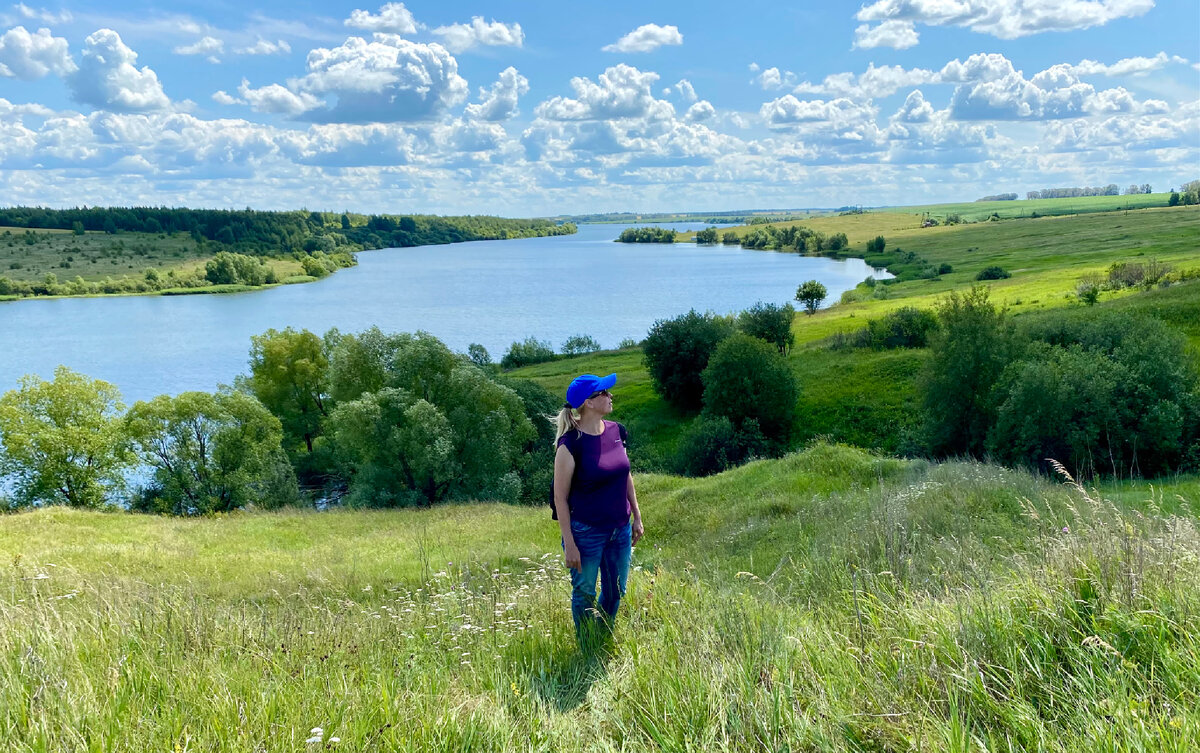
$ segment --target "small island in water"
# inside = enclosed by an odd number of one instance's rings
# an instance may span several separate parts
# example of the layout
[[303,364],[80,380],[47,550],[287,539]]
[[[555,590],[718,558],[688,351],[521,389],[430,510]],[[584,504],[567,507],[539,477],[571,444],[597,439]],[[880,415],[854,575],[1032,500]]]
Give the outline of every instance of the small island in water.
[[490,216],[368,215],[346,212],[225,210],[140,207],[49,209],[37,207],[0,208],[0,300],[45,296],[219,293],[244,291],[282,284],[310,282],[357,263],[354,254],[363,250],[572,234],[577,226],[544,219],[513,219]]

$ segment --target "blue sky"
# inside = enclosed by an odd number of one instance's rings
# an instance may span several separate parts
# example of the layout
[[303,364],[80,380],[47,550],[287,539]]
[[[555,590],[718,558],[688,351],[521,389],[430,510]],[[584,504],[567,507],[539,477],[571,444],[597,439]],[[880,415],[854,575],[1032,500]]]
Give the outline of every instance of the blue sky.
[[1059,186],[1148,183],[1160,191],[1200,177],[1200,5],[1193,0],[869,0],[863,3],[501,2],[184,2],[115,2],[0,5],[0,204],[149,205],[532,215],[610,211],[688,211],[926,203]]

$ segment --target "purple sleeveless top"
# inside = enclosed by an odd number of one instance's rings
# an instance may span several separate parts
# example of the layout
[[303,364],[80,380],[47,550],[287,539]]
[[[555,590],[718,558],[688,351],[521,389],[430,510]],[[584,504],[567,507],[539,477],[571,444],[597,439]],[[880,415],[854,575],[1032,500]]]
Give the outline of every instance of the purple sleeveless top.
[[630,465],[619,423],[604,421],[604,432],[595,436],[573,430],[566,432],[558,441],[559,446],[565,445],[575,458],[575,467],[568,498],[571,518],[592,526],[604,528],[616,528],[629,522],[631,512],[627,497],[627,486],[630,473]]

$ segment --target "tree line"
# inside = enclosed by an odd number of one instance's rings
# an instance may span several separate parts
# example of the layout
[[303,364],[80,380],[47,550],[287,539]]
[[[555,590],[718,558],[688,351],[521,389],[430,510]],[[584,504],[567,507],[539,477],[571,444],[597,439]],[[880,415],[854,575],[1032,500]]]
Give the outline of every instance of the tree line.
[[321,247],[320,239],[328,237],[334,245],[354,244],[362,249],[441,244],[466,241],[529,237],[575,233],[575,226],[541,219],[511,219],[489,216],[372,215],[327,212],[194,209],[162,207],[87,207],[64,209],[19,206],[0,209],[0,225],[20,228],[92,231],[114,234],[125,232],[160,234],[188,233],[197,241],[206,240],[243,253],[268,255],[309,250],[306,245]]

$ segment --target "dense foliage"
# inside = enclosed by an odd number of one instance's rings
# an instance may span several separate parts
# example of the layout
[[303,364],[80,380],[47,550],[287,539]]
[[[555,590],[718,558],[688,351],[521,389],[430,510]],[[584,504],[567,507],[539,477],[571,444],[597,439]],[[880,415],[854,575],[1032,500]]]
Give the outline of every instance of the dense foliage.
[[786,355],[794,343],[794,334],[791,329],[796,310],[788,303],[781,305],[770,303],[759,302],[750,308],[739,313],[736,319],[737,328],[744,333],[775,345],[781,354]]
[[103,505],[110,494],[124,485],[123,473],[129,466],[131,458],[122,424],[123,407],[117,387],[104,381],[93,380],[59,365],[52,381],[45,381],[33,375],[23,377],[18,388],[0,397],[0,478],[10,481],[17,504],[64,504],[74,507],[97,507]]
[[716,227],[709,227],[697,232],[695,238],[695,243],[702,245],[709,245],[716,244],[718,240],[718,233]]
[[228,389],[218,393],[186,392],[174,397],[164,395],[133,405],[126,417],[126,430],[142,462],[152,471],[153,482],[135,498],[134,508],[142,511],[178,514],[200,514],[231,511],[251,504],[269,509],[298,501],[296,478],[281,448],[282,430],[280,422],[255,397]]
[[836,335],[830,339],[833,347],[848,347],[869,348],[880,350],[899,348],[923,348],[927,346],[930,335],[937,327],[937,317],[932,311],[906,306],[890,312],[881,318],[869,320],[867,326],[852,333]]
[[1010,273],[1001,267],[996,265],[992,265],[984,268],[977,273],[976,277],[976,281],[984,281],[1004,279],[1011,277]]
[[719,343],[734,332],[734,323],[728,318],[708,312],[702,314],[692,310],[686,314],[670,319],[656,320],[643,343],[643,358],[655,390],[669,403],[681,409],[692,410],[701,408],[704,389],[702,375]]
[[1021,359],[1006,368],[995,389],[996,422],[988,437],[988,450],[1002,462],[1045,467],[1048,458],[1055,458],[1083,477],[1101,474],[1116,476],[1157,475],[1200,460],[1200,389],[1195,364],[1181,335],[1157,319],[1104,312],[1099,316],[1057,313],[1036,319],[1020,331],[1031,342]]
[[937,311],[939,328],[930,339],[930,355],[918,383],[927,435],[926,439],[929,450],[937,455],[971,455],[981,458],[986,449],[987,434],[994,422],[995,407],[990,393],[1002,373],[1017,352],[1017,343],[1006,315],[991,302],[986,287],[976,287],[965,293],[953,291],[939,305]]
[[697,477],[721,472],[742,464],[756,457],[765,456],[768,452],[768,444],[754,419],[747,420],[737,428],[729,418],[722,416],[701,416],[690,424],[680,437],[676,454],[674,470],[682,475]]
[[675,243],[677,235],[676,231],[670,228],[652,227],[640,227],[636,228],[628,228],[622,231],[617,240],[623,243]]
[[723,340],[716,348],[702,374],[704,414],[710,417],[724,417],[731,421],[735,429],[741,430],[752,421],[775,448],[786,449],[794,421],[799,391],[795,375],[785,357],[769,344],[744,334],[736,333]]
[[550,342],[537,340],[533,335],[524,340],[513,342],[502,358],[500,364],[501,368],[507,370],[518,368],[523,366],[546,362],[554,360],[557,356]]
[[511,219],[487,216],[442,217],[419,215],[404,216],[343,214],[300,210],[281,212],[246,210],[222,210],[152,207],[79,208],[58,210],[39,207],[0,208],[0,226],[69,230],[77,226],[86,231],[158,233],[188,233],[198,240],[202,239],[241,251],[262,255],[303,251],[310,238],[325,236],[367,249],[451,243],[464,241],[544,236],[575,233],[574,224],[558,224],[549,220]]
[[1039,315],[1016,331],[1005,313],[991,304],[982,288],[964,295],[952,294],[938,309],[940,327],[931,338],[930,356],[919,384],[929,450],[938,455],[990,455],[1006,463],[1047,469],[1051,459],[1062,463],[1080,477],[1153,475],[1196,464],[1200,457],[1200,382],[1183,336],[1158,319],[1082,309]]

